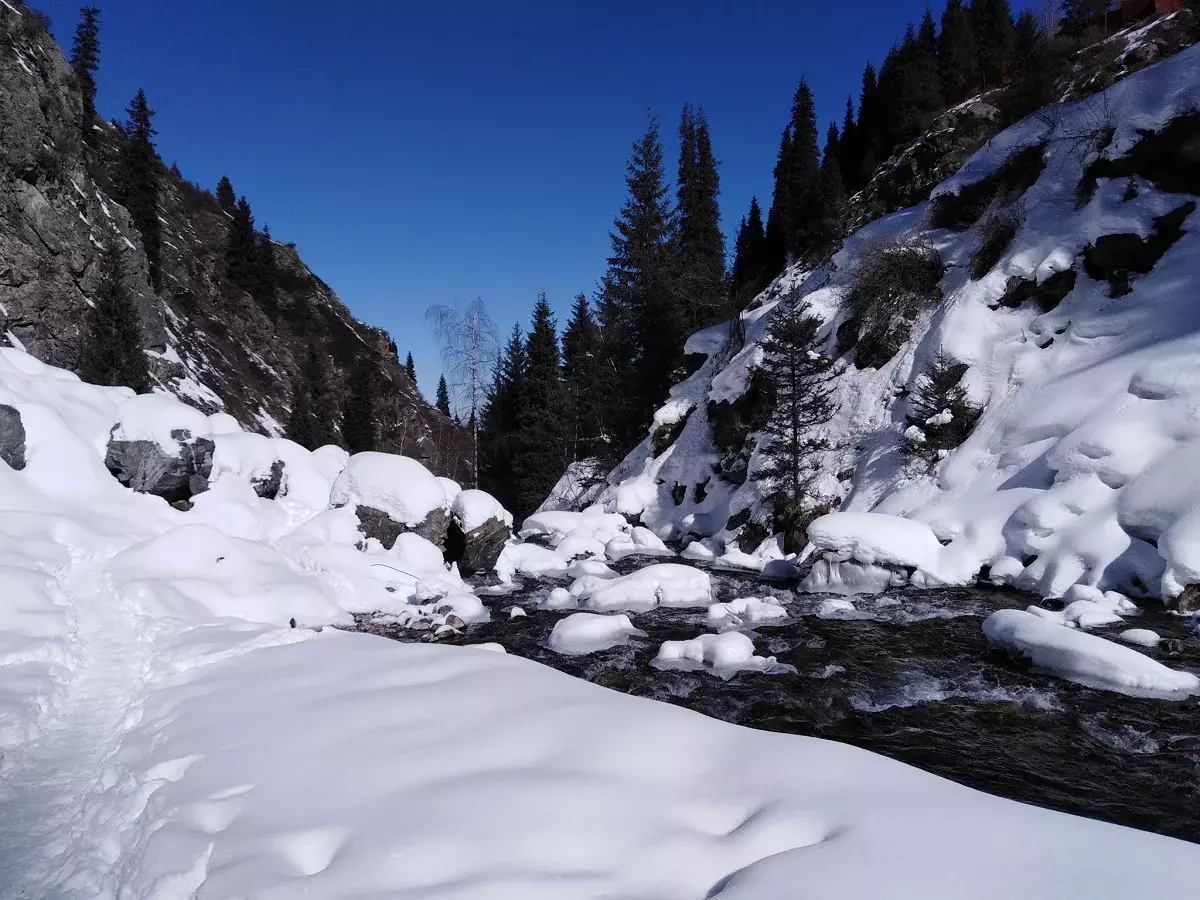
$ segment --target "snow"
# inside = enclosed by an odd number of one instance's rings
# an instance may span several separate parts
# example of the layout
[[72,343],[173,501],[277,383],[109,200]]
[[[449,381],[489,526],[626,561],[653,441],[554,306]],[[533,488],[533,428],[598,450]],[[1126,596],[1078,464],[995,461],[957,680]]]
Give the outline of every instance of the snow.
[[451,510],[454,519],[464,532],[469,532],[491,521],[501,521],[511,527],[514,518],[493,496],[483,491],[473,489],[458,492],[453,498]]
[[447,503],[453,504],[458,495],[462,492],[461,486],[456,482],[449,478],[438,476],[438,480],[442,485],[445,491]]
[[721,629],[733,629],[781,620],[788,617],[788,611],[771,598],[760,599],[756,598],[740,598],[728,602],[713,604],[708,607],[707,622],[710,627]]
[[865,564],[916,568],[928,572],[938,571],[942,546],[929,527],[919,522],[894,516],[869,513],[839,512],[820,517],[811,523],[808,530],[809,539],[817,549],[832,551],[843,560],[853,560]]
[[1026,611],[1008,609],[994,612],[983,623],[984,633],[990,641],[1010,649],[1040,668],[1090,687],[1143,696],[1178,698],[1200,693],[1200,678],[1191,673],[1173,670],[1136,651],[1100,637],[1062,626]]
[[1146,629],[1130,629],[1120,633],[1119,637],[1123,641],[1127,643],[1150,648],[1156,647],[1161,641],[1161,637],[1156,632]]
[[727,632],[722,634],[705,634],[690,640],[664,642],[650,665],[662,669],[703,670],[727,679],[741,671],[761,672],[771,674],[795,673],[795,668],[777,663],[774,657],[755,656],[753,640],[739,632]]
[[534,578],[559,577],[567,575],[568,566],[563,557],[551,550],[535,544],[526,544],[512,541],[505,546],[495,566],[495,572],[502,582],[511,582],[518,575]]
[[449,509],[443,485],[421,463],[407,457],[375,452],[363,452],[352,455],[332,487],[329,502],[333,507],[362,505],[382,511],[398,523],[412,527],[422,523],[431,512]]
[[708,606],[712,601],[712,584],[708,573],[680,564],[667,563],[647,566],[627,575],[609,579],[588,576],[573,583],[571,593],[584,601],[589,608],[598,611],[623,610],[645,612],[658,606],[677,607]]
[[171,455],[178,454],[179,441],[172,432],[184,432],[183,438],[209,438],[211,434],[208,417],[194,408],[181,403],[172,396],[156,393],[148,393],[132,397],[121,404],[117,411],[116,420],[111,436],[114,441],[135,441],[142,440],[155,443],[164,452]]
[[600,615],[589,613],[576,613],[557,621],[546,644],[554,652],[566,655],[584,655],[626,644],[631,637],[645,637],[646,633],[636,628],[626,614]]
[[604,545],[603,553],[610,560],[617,561],[629,556],[675,556],[674,552],[668,548],[664,542],[648,529],[638,525],[628,534],[618,534]]
[[[303,508],[292,499],[257,499],[245,478],[265,446],[216,427],[217,439],[236,438],[213,488],[208,521],[122,487],[103,467],[104,444],[129,391],[86,385],[15,350],[0,351],[0,401],[17,406],[28,435],[29,465],[19,473],[0,465],[0,869],[6,895],[61,898],[306,897],[577,897],[745,898],[795,896],[798,884],[815,896],[962,899],[983,883],[995,896],[1190,899],[1199,852],[1194,845],[991,797],[845,744],[734,727],[671,705],[626,696],[500,652],[496,645],[453,647],[403,643],[322,626],[361,611],[405,621],[426,616],[440,628],[487,611],[424,538],[405,533],[391,550],[360,548],[353,508]],[[658,662],[723,675],[738,671],[780,672],[737,631],[662,648]],[[653,578],[652,601],[712,600],[703,573],[666,563]],[[307,456],[312,476],[331,484],[346,459],[327,449]],[[593,561],[578,573],[595,591],[630,580]],[[181,410],[163,407],[168,423],[181,421]],[[1101,640],[1046,622],[1064,635]]]

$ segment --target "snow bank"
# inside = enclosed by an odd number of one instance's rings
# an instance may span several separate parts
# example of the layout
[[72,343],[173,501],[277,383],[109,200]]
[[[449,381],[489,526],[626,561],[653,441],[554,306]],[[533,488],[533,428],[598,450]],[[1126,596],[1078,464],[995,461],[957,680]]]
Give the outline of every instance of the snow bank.
[[[923,523],[897,516],[857,512],[837,512],[815,519],[808,528],[808,538],[816,548],[833,554],[837,562],[854,561],[869,566],[887,566],[915,569],[925,576],[925,585],[955,583],[955,576],[946,572],[943,563],[943,547],[931,529]],[[957,581],[968,584],[974,581],[974,571]]]
[[419,525],[432,511],[449,509],[445,490],[440,482],[417,461],[406,457],[376,452],[363,452],[351,456],[344,469],[338,476],[331,490],[329,502],[333,507],[362,505],[383,511],[396,522],[411,527]]
[[630,637],[645,637],[646,633],[634,627],[628,616],[620,614],[612,615],[600,615],[588,613],[576,613],[556,622],[546,645],[555,652],[566,655],[583,655],[626,644]]
[[660,669],[707,670],[720,677],[728,679],[742,670],[772,674],[795,673],[795,668],[777,663],[774,657],[765,658],[755,655],[753,641],[747,636],[739,632],[729,632],[722,634],[705,634],[691,640],[665,641],[650,665]]
[[755,598],[740,598],[728,602],[713,604],[708,607],[707,620],[709,626],[721,629],[733,629],[786,619],[788,615],[787,611],[772,598],[761,599]]
[[517,575],[535,578],[562,577],[567,574],[568,565],[562,556],[552,550],[533,544],[527,544],[511,541],[503,549],[495,567],[495,572],[502,582],[512,582]]
[[1139,696],[1183,697],[1200,692],[1200,678],[1191,673],[1172,670],[1136,651],[1105,639],[1060,626],[1023,610],[1001,610],[991,614],[982,626],[989,641],[1005,647],[1026,658],[1036,666],[1087,686]]
[[658,606],[675,607],[708,606],[712,601],[712,586],[709,574],[685,565],[668,563],[648,566],[630,574],[613,579],[606,579],[593,576],[594,580],[586,583],[581,578],[572,586],[571,593],[585,601],[589,608],[599,611],[623,610],[645,612]]

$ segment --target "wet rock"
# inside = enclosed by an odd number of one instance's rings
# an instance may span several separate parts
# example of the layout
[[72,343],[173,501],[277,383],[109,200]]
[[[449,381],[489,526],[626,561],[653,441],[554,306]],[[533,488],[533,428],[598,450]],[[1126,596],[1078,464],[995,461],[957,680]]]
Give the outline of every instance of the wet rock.
[[25,451],[26,433],[22,423],[20,414],[14,407],[0,404],[0,460],[15,470],[23,470],[26,464]]
[[1187,586],[1176,600],[1176,607],[1177,611],[1183,614],[1189,614],[1200,613],[1200,584],[1193,584]]
[[115,477],[133,490],[162,497],[170,503],[189,500],[193,496],[206,490],[211,472],[215,443],[209,438],[195,437],[186,429],[175,429],[170,433],[177,446],[172,452],[165,451],[157,442],[149,440],[110,440],[107,450],[105,464]]
[[452,614],[447,616],[445,624],[455,629],[461,629],[465,627],[465,621],[456,615]]
[[504,520],[492,519],[470,531],[464,532],[456,521],[451,521],[448,528],[446,548],[447,561],[458,563],[460,572],[466,575],[492,571],[505,545],[512,536],[512,529]]
[[430,621],[423,619],[418,619],[409,623],[407,627],[409,630],[418,632],[430,630],[431,626]]

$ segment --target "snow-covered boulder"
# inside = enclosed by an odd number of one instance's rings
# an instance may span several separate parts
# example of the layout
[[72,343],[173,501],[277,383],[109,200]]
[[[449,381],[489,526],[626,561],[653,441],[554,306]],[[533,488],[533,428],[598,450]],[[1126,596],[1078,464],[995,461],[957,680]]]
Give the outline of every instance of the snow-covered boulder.
[[163,394],[144,394],[127,399],[117,410],[117,417],[111,431],[105,457],[105,465],[119,481],[135,491],[157,495],[172,503],[184,502],[207,488],[215,445],[211,437],[208,417],[199,411]]
[[376,452],[363,452],[351,456],[330,490],[330,508],[354,506],[363,536],[376,539],[386,548],[391,549],[400,533],[413,532],[444,549],[450,520],[445,488],[422,464],[408,457]]
[[0,460],[15,470],[22,470],[25,466],[25,447],[26,435],[19,411],[12,406],[0,404]]
[[1027,611],[1008,609],[992,613],[982,625],[988,640],[1030,661],[1033,665],[1090,687],[1141,696],[1180,697],[1200,693],[1200,677],[1191,673],[1171,669],[1133,649],[1076,629],[1068,628]]
[[570,591],[585,601],[588,607],[596,611],[625,610],[645,612],[658,606],[676,607],[708,606],[713,600],[711,579],[708,573],[682,564],[667,563],[648,566],[630,574],[612,579],[589,576],[577,580]]
[[763,657],[755,655],[753,641],[747,636],[739,632],[728,632],[721,634],[705,634],[691,640],[665,641],[650,665],[660,669],[705,670],[727,680],[740,671],[754,671],[772,674],[795,673],[794,667],[777,663],[775,657]]
[[589,613],[575,613],[557,622],[548,640],[548,648],[562,655],[583,655],[627,644],[630,637],[645,637],[647,633],[635,627],[627,615],[601,615]]
[[762,599],[753,598],[739,598],[728,602],[712,604],[707,609],[707,624],[719,630],[727,630],[787,619],[788,611],[771,598]]
[[265,499],[274,499],[279,495],[283,480],[285,465],[276,450],[276,440],[260,434],[240,432],[215,433],[213,440],[215,447],[210,478],[213,482],[227,472],[244,479],[251,485],[258,496]]
[[468,574],[490,571],[496,564],[507,542],[512,536],[512,516],[492,495],[480,490],[461,490],[452,498],[451,515],[446,547],[447,560],[458,563],[461,572]]

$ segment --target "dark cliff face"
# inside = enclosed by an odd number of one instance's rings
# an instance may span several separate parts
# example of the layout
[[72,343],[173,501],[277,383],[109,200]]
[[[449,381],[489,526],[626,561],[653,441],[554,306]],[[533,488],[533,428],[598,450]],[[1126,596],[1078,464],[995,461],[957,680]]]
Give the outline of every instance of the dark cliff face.
[[395,346],[385,331],[357,321],[328,286],[305,266],[293,245],[272,245],[277,278],[272,296],[256,299],[224,278],[224,254],[229,217],[211,195],[164,166],[159,179],[159,213],[162,224],[161,291],[152,290],[140,236],[125,208],[115,201],[116,160],[124,137],[113,124],[84,120],[83,103],[64,55],[31,12],[14,2],[15,10],[0,4],[0,345],[20,346],[43,361],[74,370],[83,338],[82,326],[99,278],[99,244],[117,233],[133,247],[125,256],[125,286],[137,299],[153,376],[158,385],[207,412],[227,411],[248,429],[279,435],[288,420],[311,348],[329,363],[331,391],[344,406],[352,370],[368,362],[378,371],[380,382],[374,405],[383,450],[418,458],[437,473],[467,479],[470,435],[424,401],[397,358]]

